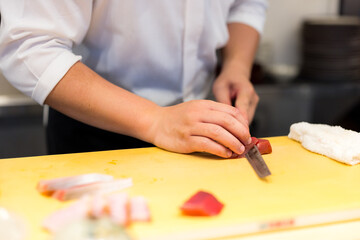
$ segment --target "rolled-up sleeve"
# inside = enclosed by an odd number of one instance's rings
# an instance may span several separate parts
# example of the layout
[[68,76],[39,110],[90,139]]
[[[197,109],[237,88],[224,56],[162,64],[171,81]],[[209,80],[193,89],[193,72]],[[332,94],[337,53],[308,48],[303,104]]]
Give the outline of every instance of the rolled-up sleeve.
[[266,13],[268,6],[268,0],[237,0],[230,9],[228,19],[228,23],[234,22],[238,22],[246,24],[254,28],[261,34],[263,31],[264,26],[266,17]]
[[72,51],[73,45],[81,43],[86,33],[90,23],[92,8],[92,1],[88,0],[68,0],[64,1],[52,0],[0,0],[1,23],[0,34],[0,68],[3,74],[11,84],[25,94],[31,97],[42,105],[48,95],[71,67],[75,63],[81,59],[81,56],[75,55]]

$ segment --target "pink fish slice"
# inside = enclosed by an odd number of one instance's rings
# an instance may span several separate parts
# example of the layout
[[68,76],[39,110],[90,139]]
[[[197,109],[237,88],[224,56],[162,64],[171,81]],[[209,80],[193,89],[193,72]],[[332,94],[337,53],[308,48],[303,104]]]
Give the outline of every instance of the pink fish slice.
[[73,221],[85,218],[88,216],[89,206],[89,198],[86,197],[81,199],[73,204],[67,207],[61,209],[55,212],[50,215],[43,221],[42,226],[47,230],[50,232],[56,232],[61,229],[66,225],[71,223]]
[[62,189],[55,191],[52,195],[52,197],[61,201],[65,201],[74,199],[79,198],[86,195],[103,194],[109,193],[121,190],[132,186],[133,185],[132,180],[131,178],[127,178],[123,179],[113,180],[108,181],[98,182],[73,187],[66,189]]
[[37,185],[37,189],[40,193],[48,195],[52,194],[55,191],[62,189],[66,189],[81,185],[104,181],[109,181],[114,179],[113,176],[104,174],[92,173],[88,174],[86,174],[74,176],[58,178],[45,180],[41,180]]
[[115,223],[124,226],[130,224],[130,220],[129,215],[130,215],[129,210],[130,212],[129,203],[129,198],[127,194],[125,193],[117,193],[119,194],[114,194],[109,196],[108,199],[108,209],[111,220]]
[[150,211],[147,202],[145,198],[141,196],[135,196],[137,197],[132,197],[130,200],[130,217],[131,221],[144,221],[146,222],[151,220]]
[[91,217],[96,218],[100,218],[106,215],[107,199],[102,195],[98,195],[97,193],[92,199],[90,205],[90,213]]

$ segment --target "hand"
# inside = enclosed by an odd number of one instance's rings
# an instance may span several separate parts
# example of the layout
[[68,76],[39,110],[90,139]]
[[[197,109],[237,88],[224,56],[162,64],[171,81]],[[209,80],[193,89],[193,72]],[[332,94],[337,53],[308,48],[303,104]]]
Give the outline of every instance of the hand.
[[260,37],[259,33],[255,29],[248,25],[240,23],[228,23],[229,41],[223,49],[222,51],[223,55],[222,70],[219,76],[214,83],[213,90],[215,97],[219,102],[231,105],[233,102],[235,107],[239,109],[245,118],[250,122],[252,121],[259,98],[249,80],[251,69],[258,44]]
[[216,80],[213,86],[213,92],[215,97],[218,102],[230,105],[234,105],[241,113],[246,120],[248,125],[251,122],[254,116],[255,112],[259,99],[259,98],[253,86],[249,80],[247,74],[243,74],[238,71],[225,71],[227,72],[222,72]]
[[244,150],[244,144],[249,144],[251,141],[250,134],[248,129],[247,122],[241,114],[239,110],[229,105],[223,104],[208,100],[195,100],[168,107],[163,107],[154,115],[156,118],[153,125],[149,131],[152,136],[152,142],[157,146],[171,151],[183,153],[200,152],[207,152],[222,157],[227,158],[241,154]]

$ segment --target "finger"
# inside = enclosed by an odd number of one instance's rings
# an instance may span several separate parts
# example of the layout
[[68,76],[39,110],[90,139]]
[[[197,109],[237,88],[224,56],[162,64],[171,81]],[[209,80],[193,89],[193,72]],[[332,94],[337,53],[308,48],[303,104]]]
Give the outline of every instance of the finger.
[[241,143],[239,139],[232,134],[226,129],[221,126],[216,124],[202,123],[203,124],[199,124],[196,128],[194,128],[191,134],[193,136],[201,136],[212,139],[214,141],[233,151],[235,153],[240,154],[244,152],[245,148],[243,144]]
[[[238,121],[244,125],[246,126],[248,125],[248,121],[247,120],[239,109],[235,107],[228,105],[216,102],[212,102],[209,108],[211,110],[228,114],[232,116]],[[212,113],[208,113],[207,116],[211,114],[214,114]]]
[[248,114],[249,122],[251,122],[253,120],[256,110],[259,100],[259,99],[258,95],[255,95],[252,99],[250,103],[249,110],[248,109]]
[[235,102],[235,106],[242,114],[246,120],[247,126],[249,123],[249,114],[250,100],[251,96],[249,92],[245,91],[246,92],[239,92],[236,98]]
[[223,84],[217,84],[215,83],[213,88],[213,92],[216,100],[221,103],[228,104],[226,105],[231,105],[231,94],[230,89],[227,85]]
[[190,143],[194,152],[205,152],[224,158],[229,158],[233,155],[232,151],[220,144],[206,137],[200,136],[192,136],[191,139]]
[[[225,130],[231,135],[235,137],[237,140],[246,145],[251,143],[251,136],[249,130],[249,128],[246,122],[242,121],[239,121],[238,118],[237,118],[232,115],[225,112],[216,111],[212,111],[204,117],[203,122],[208,123],[214,124],[221,127]],[[231,148],[234,152],[239,153],[228,145],[224,146]],[[242,120],[244,120],[245,119],[241,117]],[[237,114],[240,115],[240,113]]]

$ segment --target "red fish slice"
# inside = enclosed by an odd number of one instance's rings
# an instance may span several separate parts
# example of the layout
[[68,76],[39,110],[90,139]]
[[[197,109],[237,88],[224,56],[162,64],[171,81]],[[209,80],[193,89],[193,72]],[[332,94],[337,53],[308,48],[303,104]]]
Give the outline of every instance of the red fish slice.
[[219,201],[210,193],[203,191],[199,191],[195,194],[180,207],[182,208],[180,208],[185,215],[196,216],[211,216],[218,215],[221,211],[223,209],[224,205]]
[[269,140],[265,139],[258,139],[258,143],[257,141],[256,146],[258,147],[259,151],[262,155],[265,154],[273,153],[272,152],[272,148],[270,143]]

